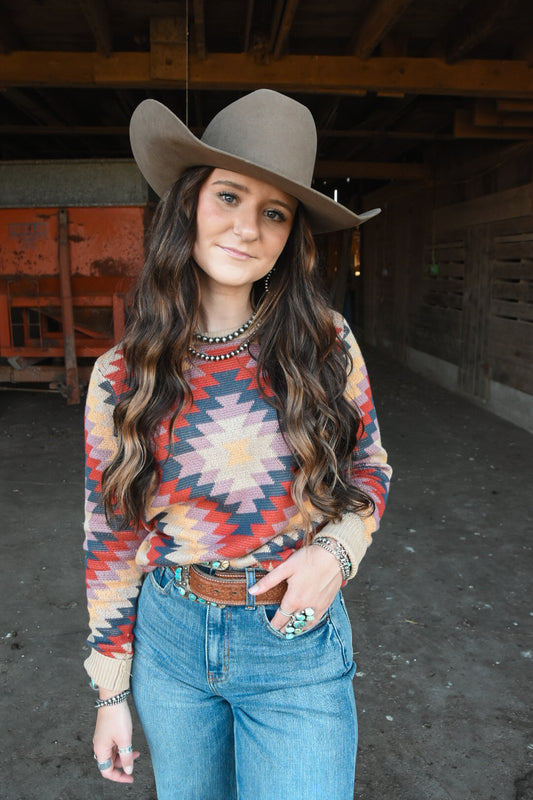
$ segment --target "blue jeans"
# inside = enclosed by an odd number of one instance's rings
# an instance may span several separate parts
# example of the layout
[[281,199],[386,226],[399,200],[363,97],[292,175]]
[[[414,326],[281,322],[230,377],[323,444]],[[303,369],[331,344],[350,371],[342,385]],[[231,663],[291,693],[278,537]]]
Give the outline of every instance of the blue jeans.
[[147,576],[141,592],[135,634],[135,654],[132,678],[133,697],[150,747],[159,800],[353,800],[357,726],[352,680],[354,672],[350,624],[340,592],[318,625],[289,641],[269,624],[276,606],[218,608],[191,601],[179,595],[171,569],[159,568]]

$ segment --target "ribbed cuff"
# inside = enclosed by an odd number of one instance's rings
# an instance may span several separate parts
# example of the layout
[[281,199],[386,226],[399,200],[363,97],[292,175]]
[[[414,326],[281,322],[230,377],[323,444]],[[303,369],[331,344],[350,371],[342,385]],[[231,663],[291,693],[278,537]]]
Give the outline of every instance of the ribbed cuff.
[[118,693],[119,693],[129,688],[132,658],[116,658],[105,656],[93,648],[90,655],[84,663],[84,667],[96,686]]
[[365,529],[365,525],[359,515],[350,512],[345,515],[340,522],[328,522],[320,532],[320,536],[328,536],[333,538],[340,542],[346,551],[350,560],[351,566],[351,571],[348,579],[353,578],[356,574],[360,564],[372,540],[370,536]]

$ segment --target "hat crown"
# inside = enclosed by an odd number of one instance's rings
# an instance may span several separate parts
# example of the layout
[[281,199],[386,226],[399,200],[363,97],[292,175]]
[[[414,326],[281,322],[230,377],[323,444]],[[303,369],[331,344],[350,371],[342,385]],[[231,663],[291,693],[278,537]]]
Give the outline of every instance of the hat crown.
[[208,125],[202,137],[202,142],[214,148],[235,156],[302,185],[311,186],[316,155],[317,141],[316,128],[311,112],[299,102],[271,90],[261,89],[245,96],[221,110]]

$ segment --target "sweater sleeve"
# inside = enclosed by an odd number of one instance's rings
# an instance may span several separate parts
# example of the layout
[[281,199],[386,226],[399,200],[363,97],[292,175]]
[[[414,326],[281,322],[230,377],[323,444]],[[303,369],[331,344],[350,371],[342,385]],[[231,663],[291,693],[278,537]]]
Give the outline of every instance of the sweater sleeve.
[[387,454],[381,443],[380,432],[365,363],[358,345],[346,322],[340,318],[342,329],[340,336],[348,348],[353,362],[352,368],[348,378],[346,393],[351,402],[356,404],[362,417],[363,432],[352,455],[347,477],[352,484],[365,491],[374,501],[375,508],[371,516],[348,511],[339,522],[330,522],[322,529],[321,534],[337,539],[347,551],[352,566],[350,578],[354,577],[365,553],[372,540],[372,534],[378,529],[387,499],[392,470],[387,461]]
[[135,562],[136,553],[145,533],[134,528],[110,524],[106,519],[102,501],[102,474],[116,453],[117,443],[113,421],[113,412],[118,400],[111,382],[106,376],[97,362],[92,374],[87,395],[85,419],[85,443],[86,457],[85,480],[85,544],[86,582],[90,628],[89,645],[92,651],[84,666],[94,683],[107,689],[119,692],[128,687],[133,651],[133,628],[135,621],[138,596],[142,581],[142,571]]

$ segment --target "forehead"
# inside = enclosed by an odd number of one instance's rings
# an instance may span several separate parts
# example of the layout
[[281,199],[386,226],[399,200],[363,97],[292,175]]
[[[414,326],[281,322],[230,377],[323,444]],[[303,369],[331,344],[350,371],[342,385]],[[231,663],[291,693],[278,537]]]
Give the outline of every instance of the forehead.
[[273,202],[277,201],[287,206],[293,210],[296,209],[298,202],[294,197],[271,184],[239,173],[219,168],[215,168],[210,175],[206,183],[211,185],[218,183],[223,186],[224,184],[240,190],[247,194]]

